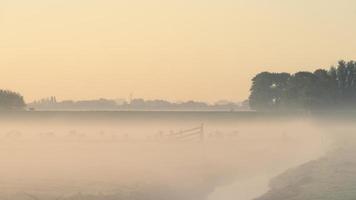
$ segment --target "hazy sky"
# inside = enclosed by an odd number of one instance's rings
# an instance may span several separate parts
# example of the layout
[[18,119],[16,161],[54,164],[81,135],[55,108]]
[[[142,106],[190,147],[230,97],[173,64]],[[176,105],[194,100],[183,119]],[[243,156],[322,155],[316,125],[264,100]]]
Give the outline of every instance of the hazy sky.
[[152,99],[161,98],[172,100],[185,100],[190,99],[212,101],[220,99],[241,100],[247,98],[251,79],[255,73],[262,71],[284,71],[311,70],[333,64],[339,59],[356,59],[356,0],[350,0],[120,0],[0,0],[0,87],[19,91],[25,96],[27,101],[47,96],[54,95],[61,99],[87,99],[103,97],[111,98],[126,97],[133,92],[134,96]]

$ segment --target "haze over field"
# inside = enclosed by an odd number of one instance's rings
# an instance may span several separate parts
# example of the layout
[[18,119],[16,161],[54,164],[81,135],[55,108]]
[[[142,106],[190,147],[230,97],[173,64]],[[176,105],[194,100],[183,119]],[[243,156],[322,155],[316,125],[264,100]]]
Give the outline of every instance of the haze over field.
[[[65,113],[60,115],[43,113],[36,116],[14,116],[10,119],[4,119],[0,124],[0,137],[2,166],[0,170],[0,199],[13,200],[42,199],[85,200],[109,200],[116,199],[155,200],[160,199],[183,200],[232,200],[237,198],[249,200],[260,195],[268,190],[268,180],[286,169],[321,156],[328,146],[322,141],[323,134],[312,121],[296,119],[285,120],[283,125],[273,120],[248,120],[222,114],[218,117],[205,114],[184,119],[178,115],[141,113],[130,119],[123,115],[111,116],[92,113]],[[202,119],[205,123],[204,128],[205,139],[201,142],[200,137],[194,136],[187,138],[176,137],[172,134],[198,126]],[[295,128],[303,126],[303,130]]]

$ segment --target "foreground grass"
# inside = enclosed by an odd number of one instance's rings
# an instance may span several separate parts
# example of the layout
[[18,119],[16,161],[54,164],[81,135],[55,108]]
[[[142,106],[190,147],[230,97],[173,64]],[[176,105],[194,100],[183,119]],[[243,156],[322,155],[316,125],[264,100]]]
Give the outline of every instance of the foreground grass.
[[352,200],[356,199],[356,158],[354,154],[355,147],[343,147],[326,155],[326,156],[318,160],[307,163],[294,169],[288,171],[271,181],[270,187],[270,191],[255,200],[318,200]]

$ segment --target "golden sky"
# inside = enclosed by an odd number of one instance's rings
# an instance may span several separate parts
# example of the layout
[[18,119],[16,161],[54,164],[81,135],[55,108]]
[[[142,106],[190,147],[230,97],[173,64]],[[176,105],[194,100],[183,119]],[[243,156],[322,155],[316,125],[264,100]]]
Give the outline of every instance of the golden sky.
[[0,87],[21,92],[28,101],[54,95],[59,99],[90,99],[103,97],[110,98],[127,98],[131,92],[136,97],[152,99],[185,100],[192,99],[212,102],[219,99],[242,100],[247,98],[251,79],[255,73],[262,71],[281,71],[294,72],[298,70],[313,70],[319,67],[328,67],[340,59],[356,59],[356,0],[350,0],[121,0],[0,0]]

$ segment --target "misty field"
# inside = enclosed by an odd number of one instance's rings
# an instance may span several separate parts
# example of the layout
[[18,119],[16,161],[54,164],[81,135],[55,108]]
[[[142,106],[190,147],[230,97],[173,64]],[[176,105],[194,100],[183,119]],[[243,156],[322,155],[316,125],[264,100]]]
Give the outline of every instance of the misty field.
[[157,200],[161,199],[180,200],[190,200],[251,199],[259,196],[268,190],[268,180],[287,169],[324,155],[327,144],[322,133],[312,121],[300,118],[284,120],[282,123],[272,119],[267,120],[253,117],[248,113],[243,117],[228,113],[211,114],[207,113],[132,113],[124,117],[116,113],[33,113],[13,115],[0,123],[0,156],[1,160],[0,175],[0,199],[11,200],[43,199],[48,200],[110,200],[114,199]]

